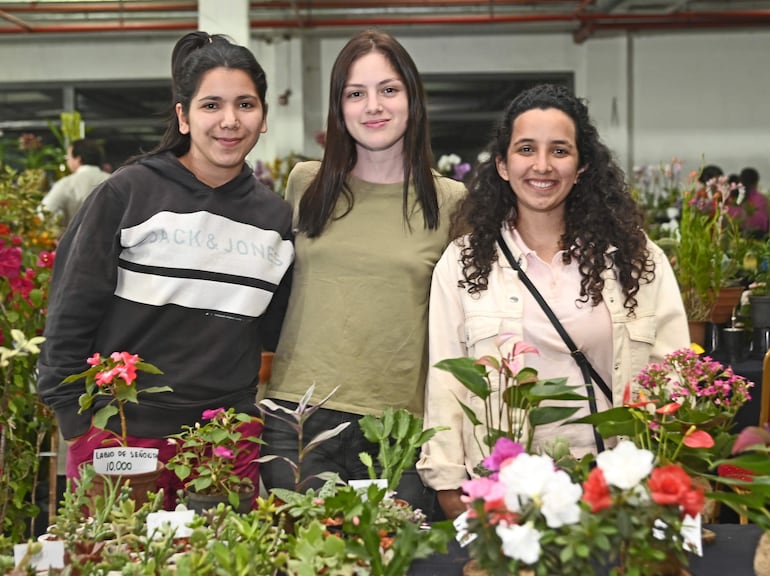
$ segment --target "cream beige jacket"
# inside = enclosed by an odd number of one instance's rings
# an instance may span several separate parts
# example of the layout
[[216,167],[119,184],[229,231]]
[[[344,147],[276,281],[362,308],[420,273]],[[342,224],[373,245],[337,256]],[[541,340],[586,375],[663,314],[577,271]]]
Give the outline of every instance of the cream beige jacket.
[[[513,341],[522,340],[523,291],[527,290],[498,248],[498,260],[490,272],[488,289],[473,297],[457,285],[463,274],[459,263],[462,246],[455,242],[448,247],[434,269],[431,291],[429,323],[429,371],[426,388],[425,427],[448,425],[450,430],[441,432],[424,446],[417,468],[425,484],[437,490],[458,489],[481,461],[482,455],[473,434],[473,427],[462,411],[458,399],[471,406],[481,417],[483,402],[469,397],[468,391],[449,373],[433,367],[440,360],[465,356],[478,357],[488,354],[499,357],[494,338],[501,332],[514,333]],[[625,385],[648,363],[661,361],[666,354],[689,345],[689,331],[678,285],[668,260],[657,245],[648,240],[648,250],[655,263],[655,279],[641,286],[636,297],[638,304],[633,317],[628,317],[621,288],[610,269],[606,272],[603,299],[611,314],[613,353],[611,385],[615,405],[621,404]],[[527,262],[506,228],[503,234],[514,256],[526,271]],[[562,427],[559,435],[569,439],[569,427]]]

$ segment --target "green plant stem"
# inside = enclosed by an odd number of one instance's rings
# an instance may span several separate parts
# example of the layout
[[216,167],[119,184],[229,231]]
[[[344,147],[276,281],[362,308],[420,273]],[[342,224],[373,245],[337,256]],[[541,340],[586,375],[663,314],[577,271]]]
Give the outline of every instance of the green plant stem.
[[121,441],[123,447],[127,447],[127,424],[124,407],[124,402],[118,400],[118,407],[119,415],[121,426]]

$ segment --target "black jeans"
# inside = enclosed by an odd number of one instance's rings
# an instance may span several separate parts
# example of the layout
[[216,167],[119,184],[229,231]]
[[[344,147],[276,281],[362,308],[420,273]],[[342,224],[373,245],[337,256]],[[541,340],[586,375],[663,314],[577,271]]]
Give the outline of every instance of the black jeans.
[[[304,457],[300,471],[304,489],[313,488],[317,490],[325,482],[314,476],[324,472],[336,472],[343,481],[369,478],[368,470],[358,457],[362,451],[371,454],[377,468],[378,445],[366,440],[358,424],[361,415],[321,408],[307,420],[302,431],[304,446],[320,433],[334,428],[341,423],[350,422],[349,426],[336,436],[322,442],[312,451]],[[297,462],[299,449],[299,439],[297,431],[288,424],[267,413],[262,438],[265,442],[261,450],[262,455],[275,455]],[[406,500],[412,507],[421,509],[431,519],[437,506],[434,491],[424,486],[413,466],[404,472],[396,491],[399,498]],[[260,464],[260,473],[263,484],[268,491],[273,488],[296,489],[292,468],[281,458]],[[292,411],[298,404],[285,401],[275,401]]]

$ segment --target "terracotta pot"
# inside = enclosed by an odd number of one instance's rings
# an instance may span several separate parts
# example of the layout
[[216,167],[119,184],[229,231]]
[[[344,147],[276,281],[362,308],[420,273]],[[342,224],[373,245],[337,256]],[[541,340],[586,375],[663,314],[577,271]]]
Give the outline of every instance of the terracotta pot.
[[259,384],[261,385],[267,383],[270,379],[273,360],[274,354],[273,352],[261,352],[261,364],[259,374]]
[[[188,509],[195,510],[199,515],[212,508],[216,508],[220,502],[230,506],[227,494],[200,494],[192,490],[185,490],[185,499]],[[251,509],[255,493],[255,489],[251,486],[244,486],[239,493],[239,504],[236,509],[239,513],[244,514],[248,513]]]
[[720,289],[718,295],[711,312],[711,322],[717,324],[724,324],[731,320],[733,309],[739,305],[742,293],[744,289],[741,285],[734,287],[724,287]]
[[688,321],[689,333],[691,342],[695,343],[705,348],[705,342],[706,338],[705,334],[706,330],[706,322],[696,321]]
[[128,482],[131,492],[131,498],[135,501],[137,508],[147,502],[148,498],[148,493],[156,493],[158,489],[157,484],[158,478],[165,468],[164,462],[158,460],[156,470],[147,472],[129,475],[118,475],[98,474],[94,475],[93,481],[87,492],[90,497],[100,495],[104,495],[105,485],[105,477],[109,477],[113,483],[121,484]]

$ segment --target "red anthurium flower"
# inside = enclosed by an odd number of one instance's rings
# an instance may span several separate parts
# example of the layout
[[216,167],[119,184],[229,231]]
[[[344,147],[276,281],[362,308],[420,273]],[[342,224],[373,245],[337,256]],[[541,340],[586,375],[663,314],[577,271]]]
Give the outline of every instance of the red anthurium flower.
[[717,467],[718,475],[722,477],[746,481],[751,481],[753,478],[753,472],[749,470],[730,464],[722,464]]
[[684,445],[691,448],[709,448],[713,447],[715,443],[713,438],[708,432],[701,430],[698,430],[686,435],[683,441]]
[[681,404],[674,402],[672,402],[661,407],[656,410],[656,413],[661,414],[673,414],[681,408]]

